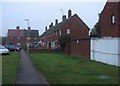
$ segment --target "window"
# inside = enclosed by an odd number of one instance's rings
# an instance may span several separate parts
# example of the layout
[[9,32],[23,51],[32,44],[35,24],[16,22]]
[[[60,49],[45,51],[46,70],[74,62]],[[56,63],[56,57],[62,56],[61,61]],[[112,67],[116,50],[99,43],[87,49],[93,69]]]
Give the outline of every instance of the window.
[[61,37],[61,30],[59,30],[59,33]]
[[20,39],[20,37],[17,37],[17,39]]
[[67,29],[67,34],[70,34],[70,29]]
[[111,18],[111,23],[114,24],[115,24],[115,15],[112,15]]

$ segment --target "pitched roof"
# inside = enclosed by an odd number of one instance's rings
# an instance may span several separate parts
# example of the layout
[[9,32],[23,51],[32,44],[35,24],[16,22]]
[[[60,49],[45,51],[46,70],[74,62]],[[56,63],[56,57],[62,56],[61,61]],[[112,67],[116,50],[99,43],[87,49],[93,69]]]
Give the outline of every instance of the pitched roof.
[[[23,29],[8,29],[8,37],[26,37],[27,35],[27,30]],[[29,32],[29,36],[32,37],[38,37],[39,35],[38,30],[30,30]]]
[[[29,30],[29,35],[31,37],[38,37],[39,35],[38,30]],[[28,30],[25,30],[25,36],[27,36],[27,32]]]
[[16,29],[8,29],[8,37],[25,37],[24,30]]
[[76,16],[84,23],[86,27],[90,30],[88,26],[82,21],[83,20],[79,18],[77,14],[74,14],[74,15],[68,18],[54,26],[50,28],[41,35],[41,37],[46,35],[50,33],[58,30],[64,25],[71,19],[75,16]]
[[46,35],[50,33],[58,30],[65,24],[73,17],[77,14],[74,14],[74,15],[68,18],[54,26],[53,26],[46,31],[40,36],[42,36]]

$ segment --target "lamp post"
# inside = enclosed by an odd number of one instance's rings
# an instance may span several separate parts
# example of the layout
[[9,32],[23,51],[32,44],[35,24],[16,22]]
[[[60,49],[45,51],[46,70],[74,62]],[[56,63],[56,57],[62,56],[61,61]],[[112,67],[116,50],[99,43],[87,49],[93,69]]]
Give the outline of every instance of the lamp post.
[[27,21],[28,30],[27,31],[27,53],[29,53],[29,38],[30,40],[29,33],[29,19],[25,19],[25,21]]

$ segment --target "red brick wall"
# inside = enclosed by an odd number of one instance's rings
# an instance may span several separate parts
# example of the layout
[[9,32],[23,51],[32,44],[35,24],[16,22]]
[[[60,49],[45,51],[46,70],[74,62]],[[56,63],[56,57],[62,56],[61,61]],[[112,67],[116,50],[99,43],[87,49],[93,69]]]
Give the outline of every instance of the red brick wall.
[[58,40],[60,36],[58,35],[52,35],[47,37],[47,41],[53,41]]
[[[39,38],[37,37],[30,37],[30,38],[29,42],[32,43],[40,41],[39,40]],[[36,38],[38,39],[35,39]]]
[[[60,28],[61,29],[61,33],[62,35],[66,35],[67,33],[67,29],[68,29],[72,30],[70,31],[70,35],[68,36],[70,36],[72,41],[70,42],[72,43],[68,43],[65,48],[64,51],[65,53],[70,54],[74,56],[83,57],[89,59],[90,55],[90,46],[88,38],[89,40],[89,29],[81,19],[76,15],[74,15],[69,21]],[[48,37],[47,36],[47,41],[54,41],[59,39],[60,35],[52,35]],[[75,42],[79,39],[81,39],[79,43]],[[43,41],[45,41],[45,38],[42,38]],[[88,40],[83,40],[86,39]]]
[[71,54],[71,43],[69,43],[71,42],[67,43],[65,49],[64,47],[64,52],[67,54]]
[[[120,11],[118,7],[119,7],[119,3],[117,2],[107,2],[104,8],[100,18],[100,23],[101,33],[101,37],[110,37],[108,36],[113,37],[120,37],[119,33],[118,35],[118,29],[119,31],[118,26],[118,22],[120,19],[118,17],[118,11]],[[114,15],[115,15],[115,21],[116,19],[115,24],[116,25],[112,25],[111,20],[111,16]]]
[[66,30],[69,29],[71,29],[70,33],[71,31],[70,37],[73,39],[88,38],[90,37],[88,35],[89,29],[81,19],[76,15],[74,17],[73,16],[71,20],[68,21],[70,22],[68,22],[61,28],[62,32],[62,34],[66,34]]
[[[88,36],[89,32],[89,29],[85,24],[79,17],[75,15],[72,19],[63,26],[61,30],[62,30],[62,34],[66,34],[66,30],[69,29],[71,29],[70,33],[71,41],[72,39],[71,43],[67,44],[65,50],[65,52],[74,56],[81,57],[89,59],[90,57],[90,49],[89,34]],[[77,44],[77,40],[80,40],[79,44],[78,42]]]
[[8,39],[8,43],[14,43],[12,44],[21,43],[21,45],[25,45],[26,43],[26,38],[23,37],[19,39],[15,38],[17,37],[13,37]]
[[[8,43],[14,43],[12,44],[21,43],[21,46],[25,46],[27,42],[27,41],[26,37],[22,37],[19,39],[15,38],[17,37],[11,37],[13,38],[9,38]],[[32,43],[36,41],[37,41],[38,41],[38,37],[37,40],[33,39],[36,37],[30,37],[30,38],[29,42]]]
[[90,41],[88,40],[80,40],[78,44],[77,41],[72,41],[71,44],[71,55],[76,56],[83,58],[90,59]]

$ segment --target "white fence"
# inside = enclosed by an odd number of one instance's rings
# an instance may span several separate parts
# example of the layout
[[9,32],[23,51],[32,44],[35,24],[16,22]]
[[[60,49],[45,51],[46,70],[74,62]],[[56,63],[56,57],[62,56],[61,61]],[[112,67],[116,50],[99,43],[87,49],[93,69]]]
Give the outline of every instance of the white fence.
[[120,60],[120,48],[119,50],[120,44],[120,38],[92,38],[91,41],[91,60],[93,60],[108,64],[118,66],[120,66],[120,62],[119,64]]

